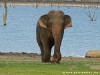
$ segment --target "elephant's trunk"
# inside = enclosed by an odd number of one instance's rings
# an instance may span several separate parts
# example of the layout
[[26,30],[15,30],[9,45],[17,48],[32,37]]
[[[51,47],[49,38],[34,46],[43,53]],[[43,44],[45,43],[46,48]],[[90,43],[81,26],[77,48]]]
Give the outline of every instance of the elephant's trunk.
[[64,30],[63,26],[58,24],[54,25],[52,27],[52,32],[54,39],[55,46],[54,47],[54,54],[53,58],[55,58],[52,60],[56,61],[60,61],[61,60],[61,56],[60,49],[63,36]]

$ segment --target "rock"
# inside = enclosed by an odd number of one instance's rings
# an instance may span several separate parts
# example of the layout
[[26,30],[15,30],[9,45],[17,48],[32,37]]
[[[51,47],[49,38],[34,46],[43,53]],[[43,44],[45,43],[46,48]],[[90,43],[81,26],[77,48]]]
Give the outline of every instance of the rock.
[[90,58],[100,58],[100,50],[92,50],[87,52],[85,57]]

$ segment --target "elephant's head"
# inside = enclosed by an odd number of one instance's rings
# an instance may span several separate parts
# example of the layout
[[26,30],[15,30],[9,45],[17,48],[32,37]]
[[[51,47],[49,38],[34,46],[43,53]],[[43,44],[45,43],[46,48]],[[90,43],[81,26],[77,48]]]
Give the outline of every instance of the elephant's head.
[[55,62],[59,62],[61,59],[60,49],[61,43],[63,37],[64,29],[69,28],[67,27],[72,27],[71,17],[69,15],[65,15],[62,11],[58,10],[53,10],[51,11],[47,14],[44,15],[40,17],[39,22],[40,27],[44,28],[48,30],[49,28],[51,34],[49,35],[52,35],[54,40],[54,46],[55,44],[54,50],[53,61]]
[[[69,27],[72,27],[71,17],[69,15],[65,15],[62,11],[58,10],[53,10],[49,12],[49,13],[42,16],[40,18],[39,22],[41,27],[46,28],[56,26],[54,25],[60,25],[61,28],[62,27],[65,29]],[[59,26],[58,26],[58,27],[59,27]]]

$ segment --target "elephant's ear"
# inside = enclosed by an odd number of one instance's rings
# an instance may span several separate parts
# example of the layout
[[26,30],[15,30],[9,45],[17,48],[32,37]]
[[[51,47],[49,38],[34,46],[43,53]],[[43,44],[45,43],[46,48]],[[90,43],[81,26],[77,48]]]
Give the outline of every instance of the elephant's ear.
[[39,20],[39,25],[44,28],[47,28],[48,22],[48,15],[42,15]]
[[69,15],[65,15],[64,18],[64,29],[69,28],[67,27],[72,27],[72,23],[71,18]]

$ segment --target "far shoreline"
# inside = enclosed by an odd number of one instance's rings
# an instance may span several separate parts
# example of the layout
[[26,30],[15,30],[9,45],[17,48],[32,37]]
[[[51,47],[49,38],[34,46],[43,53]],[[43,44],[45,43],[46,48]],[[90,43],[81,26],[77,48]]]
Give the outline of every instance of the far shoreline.
[[[8,2],[7,5],[12,6],[52,6],[50,7],[56,6],[61,7],[65,6],[72,7],[100,7],[100,4],[91,4],[77,3],[52,3],[52,4],[48,2],[49,3],[42,3],[44,2],[35,3],[37,2],[33,3],[27,3],[29,2],[24,3],[18,2]],[[0,5],[4,5],[3,1],[2,3],[1,1]]]

